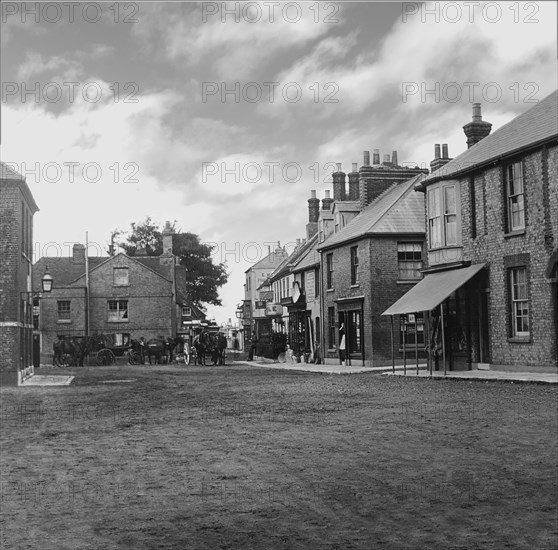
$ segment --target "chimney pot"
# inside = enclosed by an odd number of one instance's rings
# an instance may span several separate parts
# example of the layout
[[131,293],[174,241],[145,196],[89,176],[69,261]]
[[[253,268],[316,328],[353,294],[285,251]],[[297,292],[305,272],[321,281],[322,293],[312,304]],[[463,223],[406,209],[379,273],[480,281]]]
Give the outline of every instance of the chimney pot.
[[325,190],[325,198],[328,199],[330,198],[330,190]]
[[440,144],[435,144],[435,159],[436,159],[440,158],[441,154],[440,153]]
[[472,109],[473,113],[472,120],[475,121],[482,121],[481,108],[481,103],[473,103],[473,105]]
[[312,199],[316,199],[316,190],[311,190],[311,197]]
[[449,158],[448,155],[448,144],[442,144],[442,158],[446,159]]
[[383,164],[389,164],[390,162],[390,155],[388,154],[384,154],[384,157]]
[[338,172],[342,172],[342,163],[336,163],[337,171]]
[[373,164],[375,165],[379,165],[380,163],[380,150],[378,149],[374,149],[373,152]]
[[352,163],[352,172],[358,172],[358,163]]
[[364,151],[363,160],[363,165],[366,166],[370,166],[370,152],[368,151]]
[[394,150],[392,153],[392,163],[394,166],[398,166],[398,159],[397,150]]

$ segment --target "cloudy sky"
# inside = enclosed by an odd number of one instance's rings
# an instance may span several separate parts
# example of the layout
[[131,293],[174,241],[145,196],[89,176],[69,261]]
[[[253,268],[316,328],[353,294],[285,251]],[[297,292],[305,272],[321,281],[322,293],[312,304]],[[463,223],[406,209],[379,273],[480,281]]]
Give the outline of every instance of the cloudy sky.
[[482,102],[483,116],[496,129],[546,96],[556,87],[556,4],[552,2],[435,2],[426,4],[390,2],[265,2],[83,3],[72,9],[68,4],[2,3],[2,159],[23,172],[41,210],[35,217],[36,255],[67,254],[73,242],[84,242],[88,230],[92,255],[104,253],[112,229],[124,230],[149,215],[154,221],[176,220],[181,229],[199,234],[203,241],[216,243],[215,261],[227,261],[231,282],[222,289],[223,307],[208,309],[219,323],[233,317],[236,304],[243,298],[244,271],[266,253],[268,243],[280,241],[283,246],[305,236],[310,190],[316,189],[321,199],[329,186],[333,163],[341,161],[346,172],[354,161],[362,165],[362,151],[378,148],[382,155],[397,149],[399,162],[429,166],[435,143],[448,143],[451,158],[467,148],[461,127],[471,119],[471,102]]

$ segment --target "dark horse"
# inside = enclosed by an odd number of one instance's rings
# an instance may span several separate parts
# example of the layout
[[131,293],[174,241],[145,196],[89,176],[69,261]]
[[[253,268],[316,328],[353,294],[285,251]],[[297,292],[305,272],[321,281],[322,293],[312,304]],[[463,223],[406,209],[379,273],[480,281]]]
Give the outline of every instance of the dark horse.
[[211,341],[212,355],[212,360],[214,365],[225,365],[225,351],[227,347],[227,339],[223,333],[219,332],[219,333],[212,335]]
[[72,341],[68,339],[59,339],[53,343],[53,366],[75,366],[78,353],[77,355],[77,345]]
[[195,337],[193,341],[193,346],[196,350],[197,358],[199,365],[206,365],[205,357],[206,353],[210,348],[211,344],[211,339],[209,334],[205,330],[201,330],[203,331]]
[[167,348],[166,341],[162,338],[158,338],[154,339],[150,339],[147,343],[145,352],[149,360],[149,365],[153,364],[152,357],[154,357],[154,363],[159,364],[166,361],[166,354]]

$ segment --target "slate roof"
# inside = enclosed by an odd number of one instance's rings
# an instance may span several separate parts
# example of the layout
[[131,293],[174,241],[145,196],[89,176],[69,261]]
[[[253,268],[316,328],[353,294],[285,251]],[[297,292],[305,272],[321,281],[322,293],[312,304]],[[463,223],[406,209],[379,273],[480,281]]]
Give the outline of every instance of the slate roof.
[[521,114],[468,149],[448,163],[425,178],[420,182],[421,186],[465,173],[506,155],[510,155],[523,149],[558,137],[558,91],[555,91],[527,111]]
[[[58,288],[67,286],[76,281],[81,277],[85,275],[85,263],[76,263],[72,257],[42,257],[34,264],[33,271],[33,289],[41,289],[41,280],[47,266],[54,280],[53,287]],[[131,260],[136,261],[166,279],[170,281],[168,267],[159,263],[159,257],[136,257],[126,256]],[[90,272],[113,257],[110,256],[89,256],[89,270]]]
[[[42,257],[33,265],[33,289],[38,290],[41,288],[41,280],[47,267],[53,279],[53,287],[58,288],[68,286],[69,284],[85,274],[85,265],[74,262],[73,257]],[[89,257],[89,264],[90,270],[107,260],[110,257],[97,257]]]
[[302,257],[298,261],[293,268],[293,272],[298,272],[306,270],[315,266],[319,264],[320,260],[320,255],[318,252],[319,241],[318,238],[318,233],[308,242],[312,243],[310,247]]
[[268,269],[277,268],[283,261],[287,257],[282,248],[280,253],[279,250],[272,252],[265,257],[260,260],[245,271],[245,274],[252,269]]
[[24,177],[5,163],[0,161],[0,180],[6,180],[10,179],[13,180],[24,181]]
[[317,234],[315,236],[293,251],[293,252],[269,277],[270,282],[277,280],[291,272],[292,268],[311,247],[314,242],[314,237],[317,239]]
[[377,198],[344,227],[332,235],[318,247],[319,251],[353,241],[366,235],[381,234],[403,234],[424,233],[424,195],[414,191],[414,187],[420,180],[423,175],[418,175],[402,183],[395,183]]

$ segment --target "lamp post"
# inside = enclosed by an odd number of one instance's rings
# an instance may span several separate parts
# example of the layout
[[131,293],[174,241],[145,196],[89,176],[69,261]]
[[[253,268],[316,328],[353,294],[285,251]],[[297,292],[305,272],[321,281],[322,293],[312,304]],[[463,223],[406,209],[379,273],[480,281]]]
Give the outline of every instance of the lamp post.
[[[20,293],[21,298],[25,297],[22,314],[24,323],[28,326],[32,324],[34,329],[40,329],[39,323],[40,315],[40,302],[37,303],[38,308],[37,325],[35,325],[34,314],[35,305],[34,300],[39,300],[43,297],[43,293],[47,294],[52,291],[53,283],[53,278],[50,273],[47,266],[45,266],[45,272],[41,280],[41,286],[42,292],[26,291]],[[31,351],[33,360],[33,366],[36,368],[40,366],[40,337],[37,333],[32,339],[28,340],[29,350]],[[33,308],[29,307],[29,304],[32,299]],[[30,312],[34,313],[30,320]],[[31,336],[30,334],[26,338]]]

